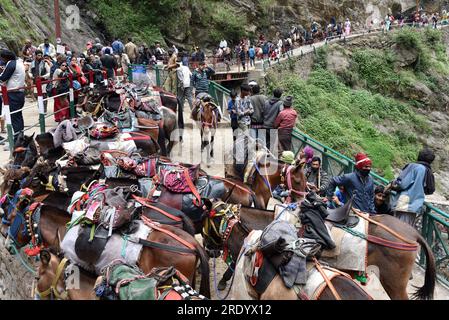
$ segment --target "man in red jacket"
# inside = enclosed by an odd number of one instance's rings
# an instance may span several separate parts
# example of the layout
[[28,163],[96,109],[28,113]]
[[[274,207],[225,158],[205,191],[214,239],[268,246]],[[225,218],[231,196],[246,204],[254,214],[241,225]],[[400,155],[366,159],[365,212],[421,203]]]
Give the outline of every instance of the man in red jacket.
[[283,106],[284,104],[284,109],[279,113],[274,123],[274,128],[278,128],[279,150],[279,155],[284,151],[291,151],[291,137],[293,129],[295,126],[297,117],[297,113],[292,107],[292,100],[293,100],[292,96],[287,96],[284,101]]

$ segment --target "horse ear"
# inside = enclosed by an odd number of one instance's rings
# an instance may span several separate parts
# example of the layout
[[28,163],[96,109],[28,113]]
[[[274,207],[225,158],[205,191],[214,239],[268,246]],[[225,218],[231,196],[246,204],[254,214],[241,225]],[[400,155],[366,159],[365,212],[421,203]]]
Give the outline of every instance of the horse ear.
[[49,251],[46,249],[42,249],[40,252],[40,260],[43,266],[48,266],[49,263],[51,259],[51,255]]
[[31,140],[34,138],[35,134],[35,132],[29,137],[30,139]]

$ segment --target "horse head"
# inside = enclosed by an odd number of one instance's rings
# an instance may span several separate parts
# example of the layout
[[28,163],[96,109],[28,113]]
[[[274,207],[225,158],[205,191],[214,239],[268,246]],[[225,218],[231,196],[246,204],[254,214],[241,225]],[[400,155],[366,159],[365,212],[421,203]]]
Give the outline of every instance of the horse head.
[[290,194],[293,200],[299,200],[304,198],[306,194],[306,190],[307,182],[304,172],[304,167],[306,163],[306,158],[300,158],[295,160],[295,161],[287,170],[287,176],[286,176],[288,188],[290,189]]
[[19,189],[12,198],[9,198],[7,209],[2,218],[2,225],[1,232],[4,237],[12,240],[15,245],[22,247],[30,242],[31,238],[29,230],[27,229],[28,223],[26,212],[33,200],[32,196],[34,192],[30,189],[27,188],[23,189]]
[[24,167],[25,166],[30,168],[33,167],[37,160],[38,156],[38,151],[36,145],[34,141],[34,133],[30,136],[26,136],[22,131],[18,135],[14,146],[13,155],[14,158],[13,165],[20,166]]
[[229,232],[228,227],[236,221],[239,221],[238,214],[241,205],[229,204],[222,201],[216,201],[208,199],[203,199],[204,206],[205,208],[202,219],[203,225],[202,235],[204,240],[204,246],[209,255],[216,257],[218,256],[220,251],[224,246],[228,236],[227,232]]
[[50,249],[42,249],[40,252],[40,261],[38,267],[38,275],[36,276],[35,299],[41,300],[48,299],[67,299],[67,294],[65,280],[65,271],[68,260],[64,258],[61,253],[54,252]]

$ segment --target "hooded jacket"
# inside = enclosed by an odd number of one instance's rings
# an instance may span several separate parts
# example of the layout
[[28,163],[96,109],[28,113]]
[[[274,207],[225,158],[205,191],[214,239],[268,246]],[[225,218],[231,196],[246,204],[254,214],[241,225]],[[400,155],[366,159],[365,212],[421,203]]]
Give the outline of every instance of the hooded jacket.
[[251,103],[254,109],[254,111],[252,115],[251,116],[251,124],[254,125],[262,125],[264,120],[264,116],[263,115],[265,106],[266,98],[264,95],[258,94],[250,97]]
[[277,98],[272,98],[266,102],[264,106],[263,117],[263,122],[264,128],[269,129],[273,128],[275,120],[278,115],[280,111],[280,107],[281,107],[283,103],[281,99]]

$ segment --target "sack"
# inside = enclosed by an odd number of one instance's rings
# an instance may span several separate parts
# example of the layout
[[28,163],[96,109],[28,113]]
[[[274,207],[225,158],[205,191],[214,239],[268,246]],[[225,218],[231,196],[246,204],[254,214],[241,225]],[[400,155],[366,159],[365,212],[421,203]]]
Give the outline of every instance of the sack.
[[79,154],[84,152],[89,146],[89,143],[88,143],[86,138],[84,137],[83,139],[75,140],[70,142],[64,143],[63,144],[63,148],[69,156],[75,157]]
[[85,165],[89,166],[90,165],[96,165],[100,163],[100,159],[101,153],[97,148],[89,147],[81,153],[80,153],[75,156],[75,162],[79,165]]
[[132,117],[130,109],[119,113],[112,112],[106,109],[104,111],[103,118],[105,121],[117,126],[119,129],[124,128],[131,128],[132,126]]
[[186,176],[186,172],[193,183],[197,180],[198,176],[199,168],[199,164],[188,169],[186,168],[181,169],[163,170],[162,168],[160,175],[162,184],[169,190],[176,193],[189,193],[193,192],[188,182]]

